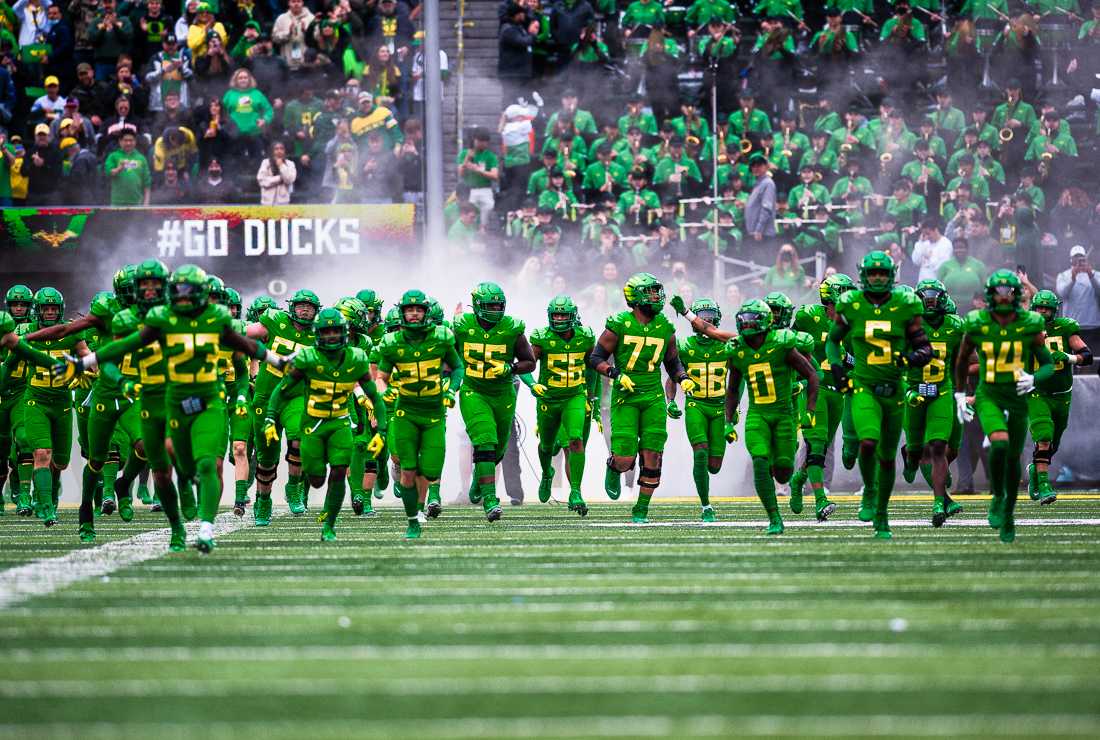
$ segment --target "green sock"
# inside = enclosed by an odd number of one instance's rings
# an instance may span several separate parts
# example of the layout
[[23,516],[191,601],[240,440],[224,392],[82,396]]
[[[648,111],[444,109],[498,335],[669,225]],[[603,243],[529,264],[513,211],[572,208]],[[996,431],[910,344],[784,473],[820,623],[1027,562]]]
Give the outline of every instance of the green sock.
[[476,501],[479,494],[479,486],[476,471],[474,471],[471,476],[471,480],[468,497],[472,501]]
[[353,447],[349,469],[349,486],[352,496],[362,496],[364,492],[362,483],[363,479],[366,459],[365,456],[365,450],[361,449],[363,446],[358,444]]
[[286,496],[297,495],[298,491],[303,489],[298,488],[301,485],[302,479],[301,475],[293,475],[289,474],[285,486],[285,490]]
[[52,476],[49,468],[34,468],[32,477],[33,481],[34,501],[37,507],[44,509],[52,504]]
[[20,493],[30,495],[32,491],[32,487],[34,475],[33,459],[29,462],[21,462],[17,464],[17,469],[19,480],[19,487]]
[[93,521],[94,517],[93,513],[95,493],[99,479],[99,475],[91,469],[90,465],[85,464],[82,471],[82,479],[81,502],[79,510],[79,523],[83,524]]
[[1007,469],[1005,496],[1005,514],[1006,520],[1012,520],[1014,516],[1014,510],[1017,499],[1020,479],[1022,474],[1019,451],[1014,455],[1009,453],[1006,467]]
[[567,452],[567,471],[571,492],[580,492],[581,485],[586,459],[585,452]]
[[154,490],[161,504],[164,513],[170,524],[174,525],[178,525],[181,520],[179,505],[179,499],[177,491],[170,478],[165,485],[160,484],[154,476]]
[[326,494],[325,503],[326,521],[330,526],[334,526],[336,522],[337,516],[342,507],[343,501],[345,497],[345,480],[341,477],[337,477],[336,481],[330,478]]
[[[482,497],[482,501],[486,511],[497,505],[495,474],[496,470],[496,465],[492,462],[478,462],[474,464],[473,476],[479,481],[478,483]],[[483,482],[482,479],[489,479],[491,478],[493,482]]]
[[774,480],[771,473],[769,459],[755,456],[752,460],[754,485],[758,496],[769,516],[778,511],[778,507]]
[[822,501],[826,498],[824,488],[824,472],[822,467],[818,465],[811,465],[806,467],[806,476],[814,493],[816,503]]
[[876,480],[879,466],[875,455],[868,456],[860,455],[857,459],[859,471],[863,482],[865,493],[871,494],[873,500],[874,492],[878,490]]
[[554,474],[552,460],[554,455],[549,451],[544,451],[540,445],[537,449],[538,458],[540,464],[541,476],[543,479],[552,478]]
[[701,503],[704,507],[709,505],[709,492],[710,474],[708,468],[707,462],[708,452],[706,448],[693,450],[693,464],[692,473],[697,493]]
[[441,502],[440,489],[440,482],[437,481],[429,484],[427,494],[427,501],[432,502]]
[[888,512],[888,506],[894,485],[896,476],[896,470],[894,466],[886,467],[879,467],[876,508],[877,514],[884,515]]
[[395,479],[394,484],[395,491],[401,498],[407,518],[411,521],[417,520],[417,494],[415,486],[407,488]]
[[992,442],[989,453],[989,460],[991,492],[994,498],[1001,498],[1005,497],[1008,460],[1008,450],[1006,442]]
[[61,491],[61,470],[56,470],[51,467],[50,469],[51,477],[51,488],[50,492],[51,500],[51,505],[55,508],[57,507]]
[[178,476],[178,495],[180,500],[194,501],[193,483],[191,478],[186,476]]
[[235,482],[235,502],[242,501],[247,497],[248,485],[248,480],[239,480]]
[[102,483],[106,491],[114,491],[114,484],[119,472],[119,460],[108,459],[102,470]]
[[633,514],[638,516],[645,517],[648,515],[648,508],[653,494],[649,494],[639,493],[638,499],[633,509]]
[[1037,485],[1041,487],[1044,487],[1049,484],[1049,470],[1042,470],[1042,471],[1035,469],[1035,474]]
[[212,458],[204,458],[197,461],[197,469],[199,478],[200,492],[199,502],[200,506],[200,517],[202,521],[212,522],[217,514],[221,496],[221,487],[217,472],[216,461]]

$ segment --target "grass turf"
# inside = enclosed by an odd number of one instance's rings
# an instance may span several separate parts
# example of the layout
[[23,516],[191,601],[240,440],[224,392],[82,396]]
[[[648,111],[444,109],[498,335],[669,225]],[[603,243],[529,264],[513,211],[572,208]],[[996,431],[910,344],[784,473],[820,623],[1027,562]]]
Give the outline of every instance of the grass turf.
[[[653,504],[650,522],[679,522],[680,526],[631,527],[628,505],[596,505],[584,521],[559,506],[510,507],[503,522],[488,526],[474,508],[450,508],[413,544],[402,541],[402,514],[389,507],[370,520],[341,515],[338,543],[321,545],[315,517],[277,518],[268,529],[245,528],[221,539],[213,556],[167,554],[0,610],[0,737],[240,737],[463,736],[474,737],[816,734],[1092,735],[1100,734],[1100,705],[1094,687],[1100,652],[1100,552],[1096,527],[1072,521],[1100,517],[1100,500],[1081,497],[1043,508],[1021,500],[1017,518],[1050,518],[1051,525],[1021,525],[1015,545],[1003,546],[989,527],[958,525],[984,519],[985,500],[966,499],[967,512],[944,527],[898,526],[892,542],[873,541],[850,499],[827,526],[790,527],[782,537],[766,538],[757,527],[699,527],[697,504]],[[74,511],[54,530],[10,516],[0,520],[0,568],[77,550]],[[161,517],[141,511],[132,524],[99,519],[100,544],[163,526]],[[765,523],[758,503],[718,503],[721,521]],[[927,520],[928,498],[895,502],[893,520]],[[784,511],[788,523],[813,520]]]

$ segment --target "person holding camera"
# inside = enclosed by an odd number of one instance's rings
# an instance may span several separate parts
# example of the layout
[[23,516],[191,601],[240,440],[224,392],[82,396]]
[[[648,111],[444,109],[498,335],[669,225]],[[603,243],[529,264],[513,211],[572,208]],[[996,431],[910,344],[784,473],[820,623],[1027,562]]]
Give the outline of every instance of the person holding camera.
[[1081,328],[1080,335],[1086,344],[1093,347],[1100,346],[1100,277],[1094,270],[1085,247],[1081,245],[1074,245],[1070,251],[1070,268],[1058,274],[1055,287],[1055,291],[1063,303],[1062,315],[1077,321]]

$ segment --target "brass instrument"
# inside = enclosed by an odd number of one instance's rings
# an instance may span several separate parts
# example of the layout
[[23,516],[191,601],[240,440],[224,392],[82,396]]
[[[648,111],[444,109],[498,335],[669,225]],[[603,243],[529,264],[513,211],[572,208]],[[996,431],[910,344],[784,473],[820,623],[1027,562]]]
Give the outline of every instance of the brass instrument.
[[637,191],[635,191],[634,200],[634,206],[638,209],[634,215],[634,225],[639,227],[640,223],[640,215],[643,203],[643,201]]
[[1003,143],[1007,143],[1013,140],[1014,136],[1014,130],[1007,126],[1000,129],[998,134],[999,140]]
[[1045,151],[1040,155],[1040,159],[1046,162],[1050,162],[1054,156],[1052,152]]
[[793,153],[790,147],[790,130],[784,127],[783,132],[783,146],[781,152],[784,157],[790,158]]
[[741,154],[747,154],[753,149],[753,144],[751,140],[747,138],[742,138],[739,143],[740,147]]

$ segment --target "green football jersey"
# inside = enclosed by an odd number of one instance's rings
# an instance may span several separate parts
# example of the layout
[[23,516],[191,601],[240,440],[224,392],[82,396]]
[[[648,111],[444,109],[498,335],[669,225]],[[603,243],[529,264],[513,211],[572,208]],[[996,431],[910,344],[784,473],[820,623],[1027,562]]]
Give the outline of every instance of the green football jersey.
[[[799,307],[794,315],[793,326],[794,330],[809,334],[813,340],[813,349],[811,355],[818,365],[819,371],[819,380],[825,387],[835,390],[835,381],[831,372],[831,365],[827,358],[825,348],[827,338],[833,327],[833,322],[829,317],[826,307],[821,304],[810,304]],[[843,343],[844,349],[850,353],[850,341],[846,338]]]
[[108,343],[113,339],[110,329],[114,316],[123,309],[113,294],[107,293],[100,293],[95,296],[89,306],[89,313],[101,321],[106,328],[101,330],[94,326],[87,330],[84,337],[89,347],[93,349]]
[[[160,341],[139,348],[126,355],[119,366],[120,371],[124,376],[135,379],[142,384],[142,398],[163,397],[166,391],[168,373],[167,362]],[[147,319],[147,315],[141,318],[142,323],[139,329],[144,327]],[[125,309],[130,312],[136,309]]]
[[728,363],[733,351],[733,342],[721,342],[705,336],[693,334],[678,341],[679,353],[687,374],[699,387],[688,396],[693,400],[710,404],[723,404],[726,392],[726,386],[728,375]]
[[5,311],[0,311],[0,337],[15,331],[16,327],[15,319],[10,314]]
[[965,322],[962,317],[954,314],[946,314],[941,325],[937,328],[925,321],[923,326],[930,343],[932,351],[932,357],[928,364],[920,368],[911,368],[906,371],[906,382],[909,389],[917,390],[921,395],[929,398],[953,394],[954,359],[965,332]]
[[390,374],[390,383],[398,388],[397,410],[407,409],[430,413],[440,413],[442,408],[443,358],[455,351],[455,337],[449,328],[439,326],[429,329],[422,339],[410,339],[404,331],[386,334],[380,346],[378,367],[380,372]]
[[574,328],[572,337],[566,340],[558,333],[547,327],[535,331],[530,338],[531,345],[540,349],[538,382],[547,388],[546,399],[555,400],[573,397],[578,394],[586,393],[586,358],[595,346],[595,336],[590,328],[582,326]]
[[[218,357],[219,372],[226,387],[227,393],[233,394],[236,388],[238,380],[236,369],[233,362],[233,356],[236,350],[226,347],[221,347]],[[243,335],[246,329],[245,323],[239,319],[231,319],[230,325],[234,331]]]
[[1033,364],[1032,344],[1035,335],[1044,331],[1045,323],[1041,315],[1030,311],[1020,311],[1011,323],[1001,326],[987,309],[973,310],[966,316],[966,335],[976,347],[979,361],[978,385],[1013,385],[1017,379],[1017,374]]
[[[26,400],[33,400],[37,403],[63,406],[71,403],[71,393],[68,387],[75,374],[70,364],[67,370],[62,377],[51,377],[51,368],[41,366],[27,367],[23,370],[28,376],[25,394]],[[36,340],[27,344],[58,359],[73,354],[74,348],[82,339],[82,332],[55,340]],[[41,328],[37,320],[17,326],[16,333],[21,336],[25,336]]]
[[350,415],[351,398],[358,381],[369,373],[369,358],[367,352],[355,347],[347,347],[336,359],[331,359],[315,347],[302,349],[292,362],[292,367],[304,375],[305,397],[305,415],[319,419],[343,418]]
[[[661,365],[670,341],[674,339],[674,325],[662,314],[658,314],[647,324],[639,323],[632,311],[628,310],[609,317],[606,322],[606,329],[617,335],[619,339],[614,352],[615,367],[622,373],[628,375],[636,387],[631,397],[638,398],[647,395],[663,396],[661,376]],[[612,394],[622,393],[616,384]]]
[[923,314],[923,306],[919,297],[914,293],[895,288],[885,303],[877,306],[871,303],[861,290],[852,290],[843,294],[837,304],[837,312],[848,322],[854,360],[853,379],[867,385],[879,383],[898,383],[902,378],[902,369],[895,364],[895,356],[903,352],[907,346],[906,327],[913,318]]
[[[1080,326],[1076,320],[1065,317],[1057,317],[1053,321],[1045,323],[1045,344],[1050,352],[1059,351],[1070,355],[1069,342],[1070,337],[1080,332]],[[1068,363],[1063,361],[1054,363],[1054,375],[1038,389],[1041,395],[1048,395],[1061,394],[1071,390],[1073,382],[1073,366]],[[1034,373],[1038,368],[1038,361],[1033,360],[1030,372]]]
[[783,329],[769,331],[762,345],[755,349],[749,346],[743,337],[738,337],[730,341],[730,364],[739,371],[749,390],[749,410],[765,413],[792,414],[792,405],[794,371],[787,363],[787,358],[791,350],[796,348],[797,339],[794,332]]
[[473,313],[464,313],[453,323],[453,333],[458,351],[465,366],[465,387],[483,395],[496,395],[511,391],[512,381],[510,369],[514,359],[516,339],[526,330],[523,321],[505,315],[498,323],[487,329],[483,328]]
[[[260,317],[259,322],[267,331],[266,345],[268,350],[284,356],[314,346],[315,336],[313,330],[301,331],[294,325],[288,312],[276,309],[269,309]],[[275,368],[264,362],[258,371],[255,383],[254,396],[268,398],[284,375],[284,370]],[[288,391],[286,398],[299,397],[303,392],[303,388],[299,385]]]
[[219,375],[219,357],[222,350],[220,338],[223,331],[232,326],[233,319],[227,307],[217,304],[210,304],[194,317],[177,314],[167,306],[159,306],[152,309],[145,318],[146,325],[159,330],[167,367],[167,399],[169,403],[192,397],[211,399],[223,392]]

